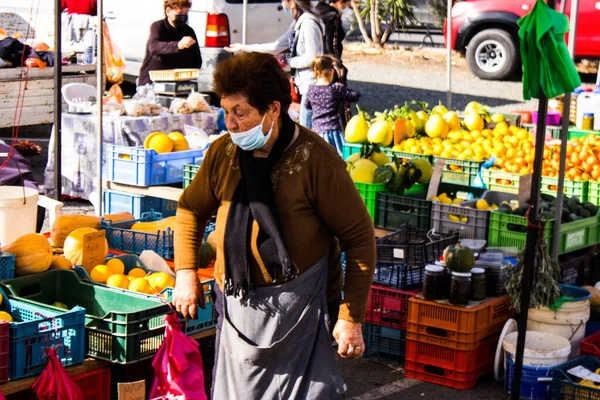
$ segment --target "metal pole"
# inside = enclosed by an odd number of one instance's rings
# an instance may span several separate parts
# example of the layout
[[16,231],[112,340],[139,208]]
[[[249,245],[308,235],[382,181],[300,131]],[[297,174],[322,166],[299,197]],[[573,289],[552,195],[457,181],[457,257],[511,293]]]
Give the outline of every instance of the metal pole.
[[103,62],[104,57],[103,44],[103,0],[97,0],[98,31],[97,38],[97,60],[96,64],[97,86],[97,110],[96,114],[97,120],[97,139],[98,143],[97,148],[97,173],[96,188],[98,196],[96,214],[98,216],[102,215],[103,205],[102,173],[103,163],[103,129],[102,125],[103,121],[103,104],[104,84],[103,77],[104,73]]
[[54,70],[54,160],[54,180],[55,198],[60,201],[62,190],[62,153],[61,149],[62,119],[62,98],[61,94],[62,82],[62,19],[62,4],[61,0],[54,0],[55,24],[54,28],[55,42],[54,46],[55,50],[56,60]]
[[452,89],[451,80],[451,72],[452,68],[451,64],[452,58],[452,8],[453,2],[452,0],[448,0],[447,7],[447,17],[446,21],[447,37],[446,39],[447,43],[447,96],[446,105],[448,109],[452,109],[452,98],[451,87]]
[[[538,234],[543,234],[543,232],[539,232],[539,222],[538,213],[540,194],[541,174],[546,127],[548,100],[543,92],[539,99],[537,128],[536,130],[535,153],[534,169],[531,182],[530,201],[530,208],[528,212],[528,221],[522,280],[521,299],[521,311],[518,317],[518,328],[517,349],[515,359],[515,368],[511,396],[511,400],[520,400],[521,380],[527,325],[531,286],[533,281],[533,276],[535,265],[536,246],[538,238]],[[548,0],[548,4],[552,9],[556,8],[555,0]]]
[[242,27],[242,45],[246,45],[247,33],[247,14],[248,0],[243,0],[243,6]]
[[[569,120],[571,97],[571,93],[566,93],[564,97],[562,119],[562,124],[560,137],[561,141],[560,160],[558,179],[558,185],[556,203],[556,214],[554,224],[554,233],[552,247],[552,258],[558,262],[558,253],[560,241],[560,232],[562,216],[563,193],[564,187],[564,178],[566,167],[566,151],[568,138]],[[578,8],[579,0],[571,0],[570,23],[568,46],[570,57],[574,60],[575,48],[575,43]],[[563,1],[561,5],[561,11],[564,14],[566,1]]]

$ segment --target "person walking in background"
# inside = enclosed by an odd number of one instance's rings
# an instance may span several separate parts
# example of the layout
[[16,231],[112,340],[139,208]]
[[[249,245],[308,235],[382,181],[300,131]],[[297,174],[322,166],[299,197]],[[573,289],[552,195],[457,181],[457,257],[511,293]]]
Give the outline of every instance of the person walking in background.
[[330,5],[335,8],[339,12],[342,30],[346,35],[350,30],[355,20],[355,17],[352,2],[351,0],[329,0]]
[[254,51],[276,55],[285,50],[284,45],[286,37],[292,57],[288,60],[288,64],[292,69],[293,84],[292,91],[296,90],[300,97],[300,124],[310,129],[312,115],[305,105],[305,99],[309,86],[316,82],[312,72],[311,63],[316,56],[323,53],[323,43],[324,29],[319,17],[315,14],[310,0],[283,0],[282,5],[285,12],[290,13],[295,21],[294,28],[274,42],[265,44],[242,45],[238,43],[230,45],[224,50],[234,53]]
[[200,50],[195,32],[187,23],[189,10],[192,3],[188,0],[164,0],[165,18],[155,22],[151,25],[150,34],[147,44],[145,57],[140,72],[138,86],[142,86],[151,83],[149,71],[158,70],[193,68],[198,70],[202,65],[202,60]]
[[320,17],[324,25],[325,30],[324,41],[324,53],[331,55],[339,59],[342,57],[343,46],[342,42],[345,37],[345,33],[342,28],[341,19],[337,9],[326,2],[329,0],[319,0],[318,4],[315,7],[315,11]]
[[334,83],[336,59],[328,55],[316,57],[312,63],[312,67],[316,81],[315,85],[311,85],[308,90],[306,105],[308,109],[312,110],[312,122],[313,130],[320,135],[323,139],[336,148],[336,149],[341,156],[343,149],[343,145],[345,142],[343,130],[339,116],[345,102],[356,102],[360,99],[360,94],[338,83]]

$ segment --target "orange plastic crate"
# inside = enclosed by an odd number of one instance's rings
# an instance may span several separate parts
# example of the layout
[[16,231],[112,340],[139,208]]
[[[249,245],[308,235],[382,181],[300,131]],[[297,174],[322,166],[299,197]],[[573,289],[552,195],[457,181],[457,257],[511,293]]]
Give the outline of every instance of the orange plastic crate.
[[493,363],[471,372],[457,372],[450,369],[445,369],[440,367],[418,363],[406,360],[405,363],[404,375],[409,378],[424,381],[456,389],[465,390],[473,388],[477,383],[477,381],[480,377],[493,372]]
[[365,322],[372,324],[405,330],[407,326],[407,322],[409,299],[417,295],[421,290],[409,290],[405,291],[377,285],[373,285],[371,288],[367,305],[367,310],[365,318]]
[[495,335],[480,342],[480,344],[476,349],[467,351],[454,349],[436,345],[411,340],[407,340],[406,349],[406,360],[419,364],[429,365],[458,372],[471,372],[487,366],[494,363],[496,349],[499,339],[499,335]]
[[[414,298],[409,299],[409,313],[408,317],[409,329],[413,332],[424,333],[428,332],[419,332],[415,324],[429,328],[437,328],[443,331],[447,331],[446,337],[454,337],[462,342],[472,342],[491,335],[496,332],[492,331],[482,337],[476,337],[483,332],[503,323],[513,315],[508,294],[501,297],[491,299],[475,307],[469,308],[440,304],[430,301]],[[472,339],[458,336],[461,334],[477,334]]]
[[449,348],[457,350],[468,351],[477,349],[483,340],[490,336],[501,332],[505,322],[500,323],[473,333],[462,333],[454,332],[443,329],[430,327],[423,325],[408,323],[407,330],[407,339],[420,342]]
[[111,369],[109,368],[95,370],[72,376],[73,380],[80,388],[83,394],[83,398],[86,400],[110,400],[111,392]]

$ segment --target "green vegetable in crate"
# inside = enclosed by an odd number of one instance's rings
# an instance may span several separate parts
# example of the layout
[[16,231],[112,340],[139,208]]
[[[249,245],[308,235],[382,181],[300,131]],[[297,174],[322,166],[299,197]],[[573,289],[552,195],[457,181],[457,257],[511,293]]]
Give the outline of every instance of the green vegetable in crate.
[[473,253],[471,249],[466,247],[460,247],[460,241],[455,245],[448,246],[445,250],[443,254],[446,265],[448,269],[454,272],[460,272],[458,273],[469,272],[475,266],[475,262]]
[[[530,297],[529,308],[535,308],[543,306],[550,307],[560,296],[560,289],[558,284],[561,277],[560,266],[554,261],[549,256],[546,249],[546,240],[544,234],[539,234],[537,239],[534,264],[535,270]],[[525,249],[521,249],[518,258],[516,267],[513,270],[505,287],[510,297],[513,307],[518,314],[521,310],[522,277],[525,260]],[[540,232],[544,232],[546,221],[542,219],[540,222]]]

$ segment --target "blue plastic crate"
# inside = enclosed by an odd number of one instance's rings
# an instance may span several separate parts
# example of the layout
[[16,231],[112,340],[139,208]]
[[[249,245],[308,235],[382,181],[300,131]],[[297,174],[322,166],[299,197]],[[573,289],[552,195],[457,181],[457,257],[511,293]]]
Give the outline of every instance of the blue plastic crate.
[[365,323],[363,326],[363,333],[365,345],[365,351],[362,357],[379,360],[384,362],[399,363],[404,362],[406,353],[406,331],[389,327],[385,327],[373,324]]
[[558,366],[554,367],[553,372],[551,400],[595,400],[600,398],[600,389],[584,386],[577,384],[581,380],[568,373],[569,370],[581,366],[594,373],[600,366],[600,360],[592,356],[585,356],[564,363]]
[[395,289],[404,290],[422,286],[425,266],[409,266],[404,263],[383,263],[377,262],[373,278],[373,283],[390,287]]
[[0,310],[10,313],[13,318],[14,322],[10,323],[10,360],[9,375],[10,379],[18,379],[39,374],[45,369],[47,362],[46,348],[52,346],[56,351],[58,357],[64,366],[69,366],[84,362],[84,342],[85,310],[77,306],[68,311],[58,312],[56,310],[8,298],[0,288],[4,300],[0,306]]
[[137,186],[143,186],[160,185],[183,182],[184,170],[184,164],[190,164],[201,165],[205,149],[181,151],[159,154],[153,150],[140,147],[132,147],[112,145],[106,145],[106,156],[108,167],[108,181]]
[[150,233],[134,231],[130,229],[131,225],[138,222],[152,222],[162,219],[162,214],[154,212],[142,214],[142,218],[131,221],[123,221],[114,224],[110,221],[101,220],[101,228],[105,230],[109,248],[129,253],[140,254],[145,250],[152,250],[165,259],[173,259],[174,255],[174,232],[169,229],[166,231],[158,231],[155,233]]
[[136,218],[141,218],[143,214],[153,211],[160,212],[165,217],[175,216],[178,204],[178,201],[169,200],[146,196],[126,193],[110,190],[103,190],[104,200],[104,214],[111,214],[123,212],[129,212]]
[[3,252],[5,253],[0,253],[0,281],[14,278],[14,270],[15,256],[12,254]]

